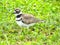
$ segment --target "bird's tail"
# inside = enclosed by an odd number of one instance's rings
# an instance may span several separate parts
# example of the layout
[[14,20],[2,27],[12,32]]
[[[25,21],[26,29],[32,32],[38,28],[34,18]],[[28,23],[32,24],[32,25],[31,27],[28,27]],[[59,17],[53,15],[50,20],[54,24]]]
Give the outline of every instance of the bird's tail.
[[37,20],[37,22],[42,23],[46,22],[43,20]]

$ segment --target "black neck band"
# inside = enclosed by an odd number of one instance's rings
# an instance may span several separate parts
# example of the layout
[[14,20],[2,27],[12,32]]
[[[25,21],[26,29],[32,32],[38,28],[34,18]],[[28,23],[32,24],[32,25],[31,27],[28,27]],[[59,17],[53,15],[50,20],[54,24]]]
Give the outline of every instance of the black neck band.
[[16,16],[16,18],[20,18],[22,14],[20,14]]

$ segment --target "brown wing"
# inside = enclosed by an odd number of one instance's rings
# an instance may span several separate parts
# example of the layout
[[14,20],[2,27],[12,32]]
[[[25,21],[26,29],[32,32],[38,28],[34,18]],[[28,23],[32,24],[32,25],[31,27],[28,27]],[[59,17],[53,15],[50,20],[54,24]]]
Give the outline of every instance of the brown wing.
[[27,24],[39,22],[40,21],[31,15],[29,14],[24,14],[22,18],[22,21]]

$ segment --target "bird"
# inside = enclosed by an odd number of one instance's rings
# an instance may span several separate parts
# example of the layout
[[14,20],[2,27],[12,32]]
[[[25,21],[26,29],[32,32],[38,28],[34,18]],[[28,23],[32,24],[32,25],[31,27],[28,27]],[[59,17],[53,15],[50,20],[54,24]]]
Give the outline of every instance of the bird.
[[28,28],[36,24],[37,23],[44,22],[44,21],[34,17],[32,14],[28,14],[22,13],[22,11],[18,8],[16,8],[13,13],[15,14],[16,19],[16,23],[21,27],[27,27]]

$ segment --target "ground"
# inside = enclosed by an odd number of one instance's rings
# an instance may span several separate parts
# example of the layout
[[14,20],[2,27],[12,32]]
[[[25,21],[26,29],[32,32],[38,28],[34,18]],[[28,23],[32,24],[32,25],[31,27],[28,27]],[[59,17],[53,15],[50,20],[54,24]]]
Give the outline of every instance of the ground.
[[[0,0],[0,45],[60,45],[60,0]],[[44,23],[40,23],[33,25],[35,26],[30,27],[30,29],[22,28],[17,25],[15,21],[15,14],[14,16],[13,12],[15,8],[20,8],[23,13],[33,14],[34,17],[35,15],[35,17],[46,21]]]

